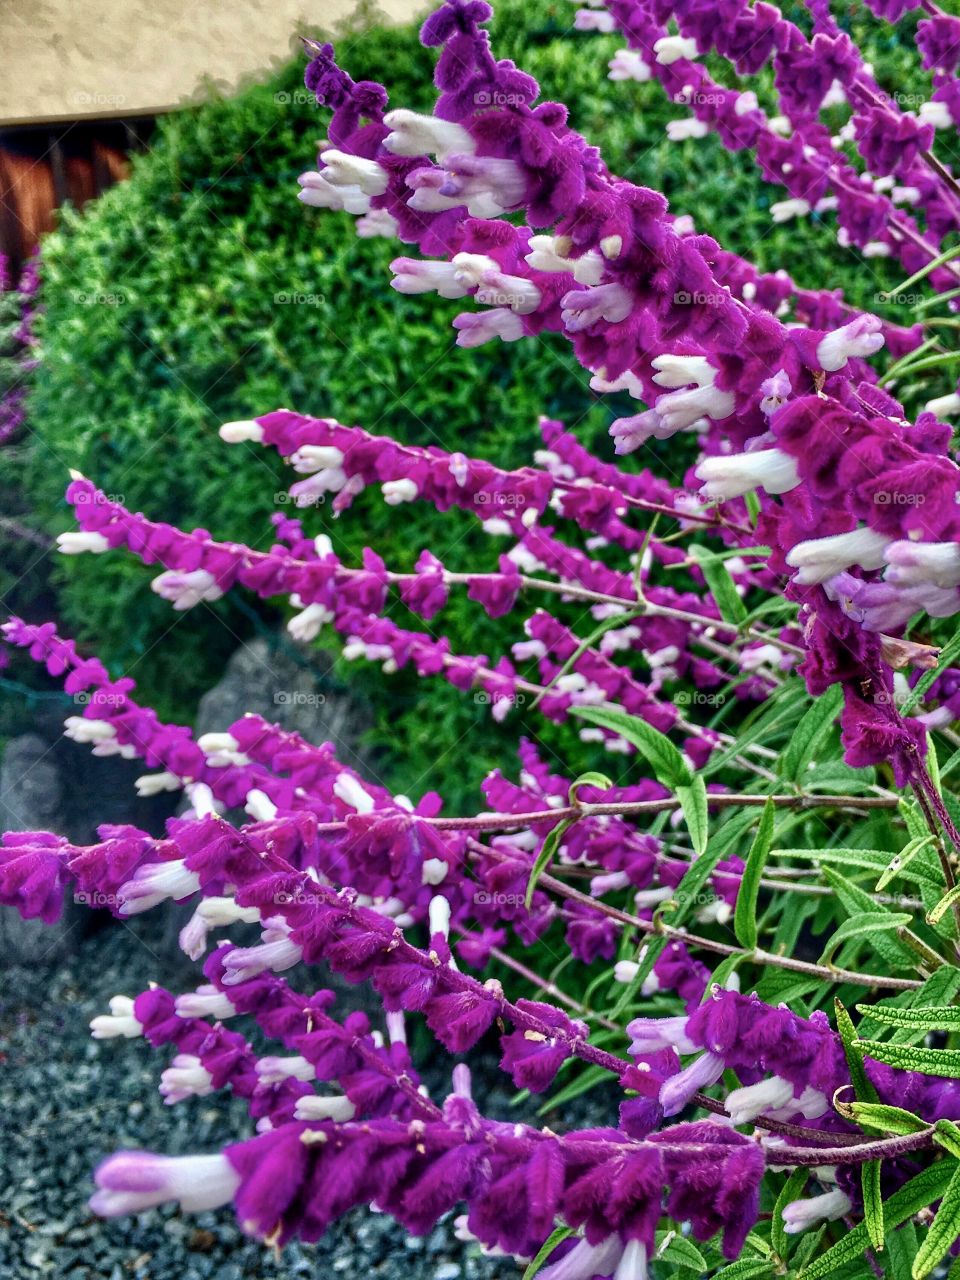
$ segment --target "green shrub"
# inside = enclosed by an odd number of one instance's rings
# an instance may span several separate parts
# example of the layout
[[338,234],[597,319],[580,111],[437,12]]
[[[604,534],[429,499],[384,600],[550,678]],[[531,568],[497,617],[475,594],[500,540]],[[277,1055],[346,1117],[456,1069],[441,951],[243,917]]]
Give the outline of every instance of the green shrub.
[[[70,211],[44,245],[43,357],[30,404],[33,445],[18,467],[41,528],[52,533],[71,524],[61,496],[71,465],[134,508],[185,526],[201,522],[217,537],[267,542],[285,471],[266,450],[225,447],[216,436],[219,423],[284,405],[353,422],[417,443],[461,448],[510,466],[530,459],[539,414],[561,417],[596,444],[622,405],[596,401],[560,337],[462,352],[449,323],[460,303],[399,296],[387,287],[394,242],[357,239],[348,216],[305,209],[296,199],[296,175],[311,164],[326,118],[303,92],[300,60],[237,96],[174,113],[161,121],[148,153],[136,159],[131,180],[113,189],[82,217]],[[544,93],[572,104],[574,126],[602,144],[611,168],[666,192],[677,211],[693,213],[699,226],[771,270],[784,266],[805,286],[841,286],[861,304],[896,278],[886,264],[863,264],[854,253],[835,280],[822,277],[833,230],[815,223],[774,227],[766,210],[779,195],[761,181],[750,160],[727,155],[715,138],[675,146],[665,140],[665,121],[680,114],[656,85],[608,84],[605,64],[621,41],[573,34],[568,0],[545,3],[503,0],[492,35],[499,55],[512,56],[540,79]],[[277,621],[233,601],[178,616],[150,593],[142,565],[119,555],[56,562],[54,578],[63,626],[137,680],[144,697],[168,716],[189,717],[199,693],[215,679],[227,655],[254,627]],[[469,786],[498,755],[500,741],[485,712],[446,686],[399,676],[384,684],[392,692],[383,724],[373,736],[393,785],[418,792],[433,784],[435,741],[470,741]],[[339,554],[355,558],[368,542],[397,569],[410,565],[425,545],[453,568],[491,559],[492,543],[470,523],[413,506],[398,513],[367,493],[344,518],[332,522],[322,509],[305,517],[308,529],[329,531]],[[419,46],[415,29],[375,30],[343,39],[342,55],[353,76],[387,82],[394,103],[422,109],[432,54]],[[500,654],[494,628],[461,596],[441,615],[443,628],[464,651]],[[377,686],[383,677],[364,667],[363,682]]]

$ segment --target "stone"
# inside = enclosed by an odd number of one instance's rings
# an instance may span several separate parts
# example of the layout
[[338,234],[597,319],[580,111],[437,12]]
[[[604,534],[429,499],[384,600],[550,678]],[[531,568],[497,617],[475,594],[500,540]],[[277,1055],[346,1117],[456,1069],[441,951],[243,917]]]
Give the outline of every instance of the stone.
[[[58,820],[62,810],[63,791],[60,772],[50,745],[35,733],[26,733],[9,740],[0,765],[0,831],[58,829]],[[39,920],[23,920],[15,909],[7,907],[0,909],[0,951],[5,963],[40,964],[51,965],[62,955],[72,926],[66,915],[56,925],[50,926]]]
[[317,743],[332,741],[344,762],[355,763],[360,737],[371,723],[371,714],[354,692],[338,689],[331,675],[334,655],[321,650],[302,648],[282,635],[256,638],[241,646],[229,659],[223,677],[200,701],[196,724],[197,734],[222,730],[249,711]]

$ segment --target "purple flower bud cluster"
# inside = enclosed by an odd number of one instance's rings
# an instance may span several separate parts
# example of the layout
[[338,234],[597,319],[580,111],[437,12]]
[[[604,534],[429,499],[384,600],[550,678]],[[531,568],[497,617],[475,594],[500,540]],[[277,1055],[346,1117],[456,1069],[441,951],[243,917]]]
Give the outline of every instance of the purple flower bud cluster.
[[[38,307],[37,297],[40,284],[39,262],[36,256],[27,262],[16,281],[12,278],[6,258],[0,253],[0,306],[4,313],[0,320],[0,353],[12,367],[12,377],[0,390],[0,445],[10,442],[18,435],[25,420],[25,405],[29,374],[35,366],[35,351],[38,341],[35,330],[35,320]],[[14,312],[10,317],[6,313],[11,306]]]

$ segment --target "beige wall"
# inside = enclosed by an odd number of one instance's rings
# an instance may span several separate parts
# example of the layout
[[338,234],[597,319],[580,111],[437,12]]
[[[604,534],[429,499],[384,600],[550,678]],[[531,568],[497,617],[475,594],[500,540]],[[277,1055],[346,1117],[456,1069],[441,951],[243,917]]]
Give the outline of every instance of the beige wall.
[[[210,77],[224,89],[236,88],[290,57],[297,31],[330,30],[355,10],[357,0],[0,0],[0,124],[158,113],[201,93],[203,80]],[[379,0],[379,10],[392,20],[405,21],[431,6],[423,0]]]

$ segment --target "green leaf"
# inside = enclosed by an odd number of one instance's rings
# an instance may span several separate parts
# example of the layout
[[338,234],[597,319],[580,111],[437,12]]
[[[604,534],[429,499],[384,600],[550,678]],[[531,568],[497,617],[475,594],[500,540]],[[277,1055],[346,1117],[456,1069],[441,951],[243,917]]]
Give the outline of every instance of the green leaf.
[[667,736],[641,719],[613,706],[575,706],[570,708],[573,714],[618,734],[634,745],[652,767],[658,780],[672,789],[691,784],[694,776],[680,752]]
[[556,853],[565,832],[577,821],[576,817],[560,821],[546,836],[532,868],[525,893],[525,906],[529,909],[539,879],[549,865]]
[[939,923],[948,910],[951,910],[955,903],[960,900],[960,885],[954,885],[935,905],[926,915],[926,920],[930,925],[935,926]]
[[935,1217],[919,1249],[911,1271],[913,1280],[920,1280],[929,1274],[945,1255],[960,1234],[960,1168],[957,1168],[946,1189]]
[[911,923],[913,917],[907,913],[895,913],[880,911],[873,911],[849,918],[843,922],[829,940],[818,962],[822,965],[830,965],[834,954],[842,943],[856,937],[865,937],[891,931]]
[[887,1275],[892,1278],[909,1275],[910,1268],[918,1250],[916,1227],[909,1221],[899,1229],[888,1233],[886,1244]]
[[863,1217],[871,1243],[876,1250],[883,1251],[885,1239],[883,1202],[881,1192],[881,1160],[875,1159],[864,1162],[861,1171],[861,1182],[863,1197]]
[[862,1057],[861,1045],[849,1014],[840,1000],[836,997],[834,1003],[838,1030],[842,1043],[856,1099],[861,1102],[877,1103],[878,1096],[874,1087],[867,1076]]
[[839,685],[833,685],[825,694],[816,699],[802,717],[780,758],[778,770],[779,774],[795,782],[800,781],[805,770],[823,741],[831,731],[842,702],[842,692]]
[[[878,913],[878,905],[867,891],[855,885],[830,867],[823,865],[821,869],[821,875],[834,890],[847,914],[852,917],[865,913]],[[879,932],[874,935],[874,946],[879,956],[893,966],[913,970],[915,957],[906,945],[886,932]]]
[[614,784],[610,778],[598,771],[589,771],[582,774],[571,783],[569,790],[569,800],[571,804],[577,803],[577,793],[582,786],[591,786],[606,790],[610,789]]
[[736,903],[734,922],[735,935],[742,946],[751,951],[757,946],[758,932],[756,913],[760,881],[772,845],[776,816],[772,801],[768,799],[763,808],[758,829],[747,858]]
[[906,699],[899,707],[900,715],[907,716],[921,700],[937,679],[947,667],[953,664],[953,660],[960,652],[960,631],[957,631],[950,639],[940,652],[938,663],[936,668],[923,674]]
[[834,1106],[841,1115],[865,1128],[898,1136],[902,1136],[922,1131],[929,1127],[925,1120],[904,1109],[886,1104],[859,1101],[847,1103],[835,1099]]
[[942,1078],[960,1079],[960,1050],[945,1049],[941,1050],[882,1041],[861,1040],[858,1046],[861,1052],[877,1061],[905,1070],[917,1071]]
[[[770,856],[777,858],[785,857],[840,866],[856,870],[868,871],[880,877],[889,865],[891,853],[878,850],[837,847],[819,850],[806,848],[779,848],[772,851]],[[928,883],[940,890],[943,886],[942,876],[934,877],[928,870],[914,862],[910,870],[910,877],[920,883]]]
[[692,543],[689,548],[690,555],[697,561],[720,612],[722,618],[726,621],[740,625],[746,620],[747,610],[737,590],[733,580],[726,566],[722,561],[711,555],[707,549]]
[[588,1092],[602,1082],[609,1079],[609,1071],[605,1068],[597,1066],[590,1066],[585,1070],[579,1073],[574,1080],[549,1097],[536,1112],[538,1116],[544,1115],[556,1108]]
[[930,847],[934,841],[931,834],[911,839],[904,848],[891,859],[887,867],[876,883],[875,890],[880,893],[897,875],[902,873],[909,864],[917,855]]
[[[944,964],[939,968],[917,989],[868,1005],[858,1005],[858,1011],[864,1016],[858,1031],[865,1038],[876,1038],[876,1030],[891,1024],[882,1015],[889,1012],[896,1018],[899,1012],[908,1009],[920,1011],[938,1010],[951,1003],[960,995],[960,970],[956,966]],[[889,1037],[890,1042],[911,1044],[921,1042],[926,1034],[926,1029],[898,1025]]]
[[709,831],[707,794],[704,779],[697,774],[690,785],[678,785],[676,791],[695,853],[699,857],[706,851]]
[[779,1258],[786,1261],[790,1251],[790,1238],[786,1232],[782,1214],[786,1205],[800,1198],[809,1177],[809,1170],[798,1166],[787,1178],[776,1200],[771,1221],[771,1244],[774,1251]]
[[[885,1204],[885,1216],[889,1229],[896,1228],[942,1196],[957,1168],[956,1160],[945,1159],[927,1168],[889,1197]],[[815,1259],[800,1272],[800,1280],[817,1280],[833,1276],[845,1264],[854,1260],[871,1245],[865,1222],[861,1222],[841,1238],[839,1242]]]
[[559,1244],[574,1234],[573,1229],[567,1226],[561,1226],[554,1230],[524,1271],[522,1280],[532,1280],[542,1268],[546,1261]]
[[735,1262],[715,1273],[713,1280],[754,1280],[754,1278],[772,1276],[774,1275],[773,1265],[769,1259],[751,1258]]
[[701,998],[701,1004],[711,997],[713,986],[716,985],[725,989],[730,975],[734,973],[743,962],[749,958],[745,952],[737,952],[725,957],[713,970],[711,980],[708,984]]
[[662,953],[670,940],[666,934],[650,936],[641,950],[638,960],[638,971],[630,985],[630,990],[638,990],[652,971],[656,961]]
[[706,1271],[708,1266],[707,1260],[692,1242],[675,1230],[656,1232],[656,1245],[653,1258],[694,1269],[699,1273]]
[[935,1131],[933,1137],[935,1142],[946,1150],[954,1157],[960,1157],[960,1128],[952,1121],[946,1118],[937,1121],[934,1127]]
[[886,1025],[916,1029],[924,1032],[935,1031],[960,1031],[960,1007],[952,1006],[948,1008],[920,1007],[897,1008],[878,1004],[876,1005],[857,1005],[858,1011]]
[[674,926],[681,924],[695,907],[702,904],[701,892],[703,888],[722,856],[722,846],[714,844],[691,864],[680,882],[673,891],[672,897],[677,906],[671,909],[669,902],[662,904],[661,911],[665,914],[670,911],[670,924]]

